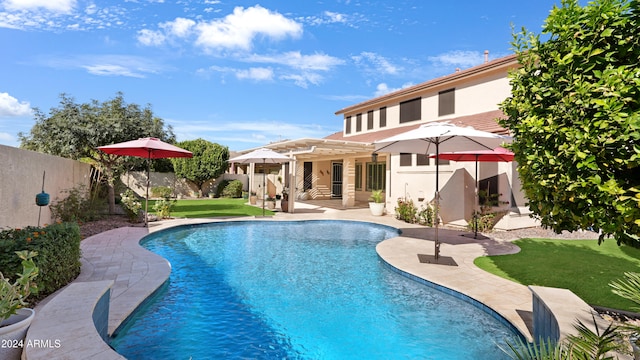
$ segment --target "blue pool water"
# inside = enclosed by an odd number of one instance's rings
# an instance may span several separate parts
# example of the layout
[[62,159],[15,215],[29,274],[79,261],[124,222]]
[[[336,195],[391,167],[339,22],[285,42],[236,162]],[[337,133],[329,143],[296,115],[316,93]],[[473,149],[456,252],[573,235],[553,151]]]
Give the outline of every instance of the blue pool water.
[[143,246],[169,260],[173,267],[169,282],[118,331],[110,344],[121,354],[130,359],[455,359],[507,359],[497,345],[516,336],[492,316],[465,302],[407,278],[393,271],[378,258],[375,248],[376,243],[399,234],[394,228],[367,223],[339,221],[270,222],[251,221],[219,223],[175,228],[150,235],[143,242]]

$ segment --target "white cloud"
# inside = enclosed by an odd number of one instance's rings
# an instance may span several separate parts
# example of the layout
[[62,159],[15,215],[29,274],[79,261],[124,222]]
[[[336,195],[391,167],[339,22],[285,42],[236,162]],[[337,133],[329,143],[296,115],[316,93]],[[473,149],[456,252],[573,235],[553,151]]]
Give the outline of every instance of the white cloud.
[[255,54],[242,59],[248,62],[269,63],[284,65],[294,68],[304,70],[316,70],[327,71],[338,65],[344,64],[344,61],[338,58],[323,54],[303,55],[298,51],[293,51],[275,55],[257,55]]
[[[333,67],[345,63],[340,59],[322,54],[306,55],[302,55],[298,52],[288,52],[283,54],[271,55],[253,55],[240,59],[245,62],[283,65],[293,70],[274,69],[261,67],[252,68],[248,70],[228,67],[212,66],[206,69],[199,69],[197,73],[206,76],[209,72],[228,73],[232,73],[239,79],[268,80],[272,80],[275,76],[276,70],[283,74],[277,76],[279,79],[291,81],[297,86],[307,89],[309,85],[319,85],[325,78],[316,71],[330,71]],[[299,71],[299,73],[293,73],[290,71]]]
[[348,24],[349,17],[345,14],[334,12],[329,11],[325,11],[321,16],[308,16],[300,20],[311,25],[316,26],[335,23]]
[[455,50],[457,51],[452,51],[432,57],[429,57],[428,60],[436,66],[452,67],[453,66],[464,68],[472,67],[484,63],[484,53],[477,51],[467,51]]
[[330,22],[335,23],[344,23],[347,21],[347,17],[343,14],[327,11],[325,11],[325,15],[330,19]]
[[251,68],[249,69],[236,71],[236,77],[240,79],[249,79],[259,81],[267,81],[272,80],[274,75],[272,69],[266,68]]
[[138,31],[138,35],[137,38],[140,43],[146,46],[157,46],[162,45],[165,41],[166,37],[162,32],[145,29],[141,29],[143,30]]
[[257,81],[268,81],[273,80],[274,74],[273,70],[269,68],[257,67],[246,69],[241,69],[237,68],[216,66],[215,65],[205,69],[200,69],[196,71],[198,74],[206,76],[210,73],[213,72],[224,74],[232,74],[237,78],[241,80],[247,79]]
[[69,13],[74,8],[76,4],[76,0],[6,0],[2,3],[6,9],[14,11],[17,10],[33,10],[41,8],[54,12],[61,13]]
[[389,86],[385,83],[381,83],[377,85],[376,90],[374,93],[375,98],[376,97],[381,96],[409,87],[415,85],[411,83],[406,83],[401,86],[402,87],[396,88],[389,88]]
[[0,27],[19,29],[37,29],[58,31],[63,30],[77,31],[82,30],[122,27],[131,14],[131,9],[127,9],[122,3],[106,6],[102,4],[88,3],[81,8],[76,5],[77,0],[25,0],[0,0],[0,10],[4,7],[4,11],[0,11]]
[[9,145],[13,146],[13,143],[17,142],[15,136],[5,132],[0,132],[0,144]]
[[83,66],[88,72],[95,75],[104,76],[118,76],[133,77],[142,78],[145,76],[141,73],[137,72],[134,70],[121,65],[109,64],[95,64],[93,65],[87,65]]
[[187,39],[190,35],[195,35],[194,44],[209,50],[218,49],[241,50],[249,50],[253,48],[253,43],[257,37],[279,40],[287,37],[298,38],[303,33],[302,25],[280,14],[257,5],[249,8],[236,7],[232,13],[222,18],[208,21],[196,21],[189,19],[181,18],[158,24],[159,30],[145,29],[138,31],[138,40],[141,44],[149,46],[156,46],[164,44],[168,39],[177,38]]
[[196,24],[194,20],[182,18],[177,18],[173,21],[171,21],[160,24],[160,27],[164,29],[168,34],[178,37],[182,38],[186,37],[191,34],[192,29]]
[[7,117],[14,117],[31,116],[32,112],[31,105],[27,102],[24,101],[20,102],[19,100],[5,92],[0,94],[0,118]]
[[321,138],[337,130],[325,126],[311,123],[300,124],[274,120],[264,119],[261,121],[235,121],[231,122],[217,121],[193,121],[169,119],[164,119],[173,126],[179,139],[205,138],[211,141],[226,144],[235,143],[235,145],[231,145],[231,150],[238,150],[246,146],[253,146],[241,144],[249,144],[262,145],[266,143],[286,139],[311,138]]
[[208,49],[222,48],[223,49],[237,49],[250,50],[252,47],[252,43],[257,36],[262,36],[273,39],[278,40],[289,36],[295,38],[300,37],[302,33],[302,26],[296,22],[285,17],[278,13],[270,11],[258,5],[244,9],[241,7],[236,7],[232,13],[221,19],[197,24],[198,36],[196,44]]
[[322,82],[323,78],[320,74],[309,72],[304,72],[299,74],[292,74],[284,75],[280,77],[281,79],[293,81],[295,85],[304,88],[308,88],[308,84],[318,85]]
[[388,60],[384,57],[375,53],[371,52],[361,52],[360,55],[352,56],[352,59],[357,65],[362,67],[369,72],[371,72],[394,75],[399,73],[403,68],[394,65]]
[[41,61],[41,64],[52,68],[67,69],[74,69],[79,68],[87,70],[89,73],[100,76],[123,76],[128,77],[143,78],[150,74],[157,74],[166,69],[164,66],[142,57],[123,55],[82,55],[82,56],[63,58],[49,58]]

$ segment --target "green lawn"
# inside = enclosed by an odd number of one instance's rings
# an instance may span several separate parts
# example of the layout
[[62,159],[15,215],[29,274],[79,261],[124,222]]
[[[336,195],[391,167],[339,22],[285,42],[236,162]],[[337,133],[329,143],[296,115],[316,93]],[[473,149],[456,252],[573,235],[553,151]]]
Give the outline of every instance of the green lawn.
[[[247,200],[240,198],[217,198],[215,199],[184,199],[178,200],[171,213],[171,217],[184,218],[199,218],[222,217],[247,216],[262,215],[262,208],[254,206],[246,205]],[[149,213],[153,213],[154,200],[149,200]],[[265,209],[265,215],[274,215],[272,211]]]
[[640,249],[633,248],[626,245],[618,246],[614,240],[609,239],[598,245],[597,240],[561,240],[539,239],[521,239],[514,242],[522,249],[518,254],[483,257],[476,259],[474,264],[489,272],[524,285],[535,285],[570,289],[589,304],[622,310],[638,312],[639,305],[613,294],[608,284],[614,280],[623,278],[623,272],[640,272]]

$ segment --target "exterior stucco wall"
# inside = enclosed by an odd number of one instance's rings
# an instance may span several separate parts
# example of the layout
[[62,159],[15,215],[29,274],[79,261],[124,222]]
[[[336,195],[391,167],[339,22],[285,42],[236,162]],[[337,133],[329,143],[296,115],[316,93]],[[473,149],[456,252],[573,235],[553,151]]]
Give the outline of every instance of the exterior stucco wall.
[[[444,223],[467,221],[472,218],[475,207],[475,162],[451,162],[447,165],[439,165],[440,216]],[[392,155],[384,158],[389,163],[387,167],[388,171],[387,178],[387,211],[393,213],[398,198],[407,198],[411,200],[420,208],[423,203],[433,202],[435,198],[436,172],[435,165],[416,166],[414,157],[412,166],[400,166],[400,155]],[[480,180],[498,175],[498,191],[501,195],[499,199],[502,203],[496,210],[510,209],[511,187],[511,174],[512,168],[510,163],[486,163],[479,163],[478,172]]]
[[[417,123],[421,123],[482,113],[498,109],[499,104],[509,96],[511,89],[506,72],[493,72],[481,78],[476,78],[455,84],[452,84],[420,93],[413,94],[402,99],[396,99],[393,103],[378,105],[365,111],[357,112],[362,114],[362,131],[356,132],[356,113],[345,114],[345,117],[351,115],[351,135],[357,135],[382,130],[379,126],[380,108],[386,106],[386,128],[392,128]],[[400,123],[400,102],[412,99],[421,97],[421,119],[416,121]],[[455,113],[442,116],[438,116],[439,104],[439,91],[455,88]],[[367,114],[369,110],[373,110],[373,129],[367,129]],[[344,129],[346,129],[346,121],[343,121]]]
[[[504,74],[495,74],[481,80],[477,79],[460,87],[456,87],[455,114],[448,116],[451,117],[463,116],[496,110],[499,104],[512,94],[509,81]],[[433,115],[437,119],[437,102],[435,103],[436,111]]]
[[44,206],[40,209],[35,203],[35,196],[42,191],[43,183],[43,171],[45,173],[44,191],[49,194],[52,202],[57,198],[61,199],[67,196],[62,191],[82,185],[89,186],[90,182],[91,166],[78,161],[7,146],[0,145],[0,200],[4,203],[0,210],[0,227],[22,227],[38,225],[38,216],[41,209],[40,225],[53,222],[49,206]]
[[[177,178],[174,173],[168,173],[150,172],[150,197],[152,197],[151,188],[159,186],[163,186],[171,188],[175,196],[180,195],[187,197],[197,194],[199,189],[196,185],[183,178]],[[127,172],[121,176],[121,180],[126,186],[130,188],[140,196],[144,197],[146,193],[146,172]],[[248,189],[249,180],[247,175],[239,174],[223,174],[218,179],[207,181],[203,187],[203,196],[207,196],[208,192],[215,192],[217,186],[223,180],[239,180],[243,182],[243,189]]]

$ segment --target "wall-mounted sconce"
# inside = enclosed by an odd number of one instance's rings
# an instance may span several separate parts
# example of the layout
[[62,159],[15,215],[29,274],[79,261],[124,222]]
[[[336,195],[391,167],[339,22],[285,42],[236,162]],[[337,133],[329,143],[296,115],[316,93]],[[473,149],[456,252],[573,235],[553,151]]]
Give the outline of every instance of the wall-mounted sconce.
[[374,153],[376,152],[372,153],[371,158],[372,158],[372,162],[377,163],[378,159],[378,153]]

